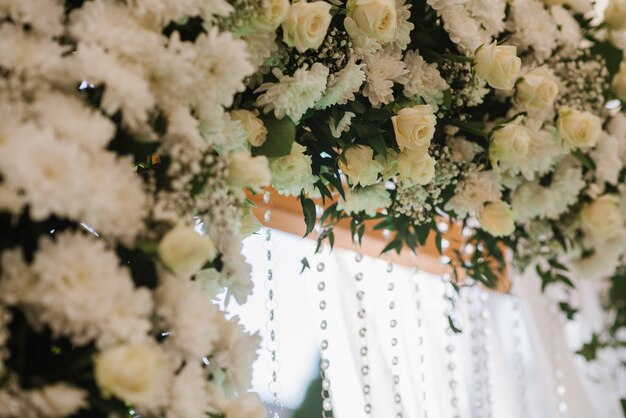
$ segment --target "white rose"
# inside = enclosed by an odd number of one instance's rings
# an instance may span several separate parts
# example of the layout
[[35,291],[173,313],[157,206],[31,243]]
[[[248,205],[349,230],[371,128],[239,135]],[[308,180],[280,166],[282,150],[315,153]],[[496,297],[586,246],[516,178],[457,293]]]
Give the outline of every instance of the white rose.
[[414,150],[429,146],[435,132],[436,118],[434,114],[433,109],[430,105],[418,105],[413,107],[400,110],[397,115],[391,118],[397,143],[401,150],[406,148]]
[[256,147],[263,145],[267,138],[267,130],[262,122],[255,113],[244,109],[240,109],[229,112],[232,120],[239,121],[243,127],[247,141],[251,146]]
[[501,163],[508,167],[515,167],[521,163],[528,153],[531,140],[531,134],[529,130],[520,124],[518,120],[507,124],[503,127],[494,131],[491,136],[489,148],[489,157],[494,167]]
[[533,70],[526,74],[516,86],[516,96],[518,101],[522,104],[533,109],[540,110],[552,106],[557,96],[559,90],[556,78],[552,72],[545,68],[541,67]]
[[388,148],[386,158],[379,154],[374,158],[380,163],[382,167],[382,177],[384,181],[387,181],[398,174],[398,167],[397,160],[398,154],[394,149]]
[[164,265],[177,274],[185,276],[189,276],[197,272],[204,265],[215,258],[217,251],[213,242],[208,236],[204,236],[197,233],[193,227],[180,225],[168,231],[158,244],[157,252]]
[[359,184],[365,186],[373,184],[377,181],[378,177],[382,170],[381,164],[373,159],[373,150],[366,146],[358,145],[350,148],[345,151],[343,157],[339,159],[339,167],[342,171],[350,180],[353,185]]
[[291,151],[289,155],[277,158],[272,161],[270,166],[272,178],[272,184],[281,194],[288,195],[299,195],[302,190],[308,191],[312,186],[315,181],[315,177],[313,177],[311,165],[312,161],[310,156],[303,153],[307,149],[300,144],[294,142]]
[[615,75],[612,81],[612,87],[613,91],[619,100],[626,102],[626,62],[621,62],[619,72]]
[[158,346],[141,344],[129,344],[112,347],[106,350],[96,356],[94,373],[96,382],[101,390],[105,393],[111,394],[138,407],[153,410],[164,403],[170,374],[167,365],[167,359]]
[[262,23],[272,30],[276,30],[285,20],[289,12],[290,6],[289,0],[263,0],[263,14],[260,19]]
[[254,190],[258,190],[270,184],[271,180],[271,174],[269,168],[269,162],[265,156],[251,156],[247,151],[240,151],[230,154],[227,159],[228,169],[227,184],[234,190],[239,190],[243,188],[248,187]]
[[397,27],[397,14],[395,0],[350,0],[347,5],[348,14],[348,18],[353,20],[361,33],[368,37],[384,43],[394,41]]
[[338,201],[337,209],[342,210],[349,214],[357,214],[363,211],[370,216],[375,216],[378,210],[389,207],[392,203],[390,196],[383,183],[377,183],[376,185],[361,188],[349,189],[345,192],[345,201],[342,197]]
[[291,5],[287,19],[282,23],[283,33],[283,40],[288,46],[295,47],[301,54],[308,49],[317,49],[322,43],[325,37],[332,18],[330,13],[331,5],[323,1],[317,1],[309,3],[302,1]]
[[604,240],[609,239],[621,233],[623,229],[623,219],[620,211],[619,198],[613,195],[605,194],[595,199],[593,202],[585,204],[581,210],[580,214],[583,230],[591,236]]
[[626,28],[626,0],[610,0],[608,6],[605,11],[604,17],[606,22],[611,29],[618,31],[625,30]]
[[482,229],[494,236],[498,237],[510,235],[515,230],[513,215],[513,211],[507,203],[500,201],[496,202],[490,202],[485,204],[479,215],[479,221]]
[[226,418],[264,418],[268,415],[258,395],[254,393],[247,392],[242,394],[226,406],[224,413]]
[[602,124],[601,119],[588,112],[581,111],[567,107],[562,107],[559,111],[557,125],[559,133],[569,147],[573,149],[578,148],[590,148],[596,145],[602,131]]
[[436,161],[427,153],[425,149],[413,150],[406,149],[398,155],[398,165],[399,177],[405,186],[424,185],[430,183],[434,177]]
[[475,68],[477,73],[486,80],[490,86],[497,89],[508,90],[513,88],[520,72],[521,66],[521,60],[516,54],[517,50],[515,46],[499,46],[495,40],[492,44],[484,45],[477,50],[475,56]]

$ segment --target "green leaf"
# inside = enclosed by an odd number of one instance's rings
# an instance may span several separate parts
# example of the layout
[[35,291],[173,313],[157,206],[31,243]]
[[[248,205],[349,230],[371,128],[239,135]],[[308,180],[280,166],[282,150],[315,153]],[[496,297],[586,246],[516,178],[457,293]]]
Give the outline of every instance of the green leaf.
[[[345,200],[345,194],[341,180],[338,176],[336,177],[333,175],[329,173],[322,173],[322,177],[328,181],[339,193],[341,197]],[[332,196],[329,197],[332,199]]]
[[606,67],[611,75],[613,75],[619,71],[619,66],[623,59],[623,51],[619,48],[615,47],[612,43],[608,42],[598,42],[591,48],[591,52],[602,56],[606,62]]
[[561,302],[560,301],[559,306],[561,310],[566,316],[568,320],[573,320],[575,315],[578,311],[578,310],[572,307],[569,303],[565,302]]
[[449,314],[447,318],[448,319],[448,323],[450,328],[455,334],[459,334],[462,333],[462,330],[457,327],[453,319]]
[[366,110],[363,114],[363,119],[374,122],[384,122],[390,119],[394,115],[391,111],[384,109],[377,109],[371,108]]
[[392,250],[394,250],[399,254],[400,254],[402,247],[402,241],[396,238],[394,240],[387,244],[381,252],[381,254],[387,253],[388,252]]
[[316,211],[315,204],[312,199],[307,198],[301,193],[300,199],[306,226],[306,230],[304,236],[305,237],[309,235],[313,230],[315,226],[316,218]]
[[301,270],[299,274],[302,274],[307,268],[309,269],[311,268],[308,259],[305,257],[301,259]]
[[295,140],[296,128],[293,122],[287,117],[280,119],[276,119],[273,114],[268,114],[260,117],[264,124],[267,131],[267,138],[263,145],[252,149],[253,155],[263,155],[267,157],[279,157],[287,155],[291,152],[292,145]]
[[549,264],[554,268],[559,270],[568,271],[567,267],[562,264],[555,259],[550,259],[552,260],[548,260]]
[[380,155],[384,158],[386,159],[387,157],[387,148],[384,139],[382,135],[377,135],[377,136],[369,138],[368,137],[368,142],[371,147]]
[[602,348],[602,345],[599,339],[597,334],[594,333],[590,342],[584,344],[576,353],[583,356],[586,361],[591,361],[597,358],[597,352],[598,348]]
[[586,154],[585,154],[579,149],[575,149],[572,153],[579,161],[582,165],[591,170],[595,170],[595,164],[591,158]]

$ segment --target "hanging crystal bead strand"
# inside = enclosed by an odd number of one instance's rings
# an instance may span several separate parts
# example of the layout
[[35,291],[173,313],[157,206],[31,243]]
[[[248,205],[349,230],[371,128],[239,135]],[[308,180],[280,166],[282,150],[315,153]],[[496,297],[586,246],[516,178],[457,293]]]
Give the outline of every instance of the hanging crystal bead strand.
[[421,392],[421,397],[420,408],[421,418],[428,418],[426,384],[425,371],[425,350],[424,341],[425,329],[423,321],[424,321],[424,316],[422,308],[422,303],[420,291],[420,287],[418,282],[419,278],[418,274],[419,270],[416,268],[414,272],[415,278],[415,282],[414,286],[415,292],[415,297],[417,316],[418,352],[417,352],[420,369],[419,377]]
[[481,332],[481,322],[480,318],[481,304],[479,300],[475,300],[475,293],[471,293],[467,300],[470,311],[469,315],[471,326],[470,336],[471,340],[470,344],[471,348],[472,366],[472,404],[473,415],[477,417],[483,417],[484,411],[483,412],[485,401],[482,375],[483,367],[482,361]]
[[391,367],[393,382],[395,417],[398,418],[403,418],[403,413],[402,398],[400,392],[399,360],[398,353],[398,320],[396,315],[395,286],[393,271],[394,267],[393,263],[390,260],[387,264],[386,270],[388,274],[388,284],[387,288],[389,293],[389,306],[390,320],[389,324],[390,328],[391,341],[392,366]]
[[268,318],[266,322],[266,329],[269,335],[269,339],[266,344],[266,348],[270,355],[270,360],[268,363],[268,369],[271,375],[271,378],[268,384],[268,390],[272,398],[272,404],[268,408],[271,414],[271,418],[280,418],[279,414],[282,410],[282,406],[279,402],[278,397],[281,390],[281,385],[278,378],[278,374],[280,370],[280,365],[278,357],[279,344],[277,340],[278,322],[276,315],[277,308],[276,293],[276,278],[274,277],[275,263],[273,256],[274,245],[272,241],[272,231],[268,225],[271,220],[270,197],[270,192],[266,191],[263,196],[263,201],[268,209],[264,212],[265,234],[264,247],[265,257],[265,267],[266,273],[265,286],[267,293],[267,297],[265,305],[268,314]]
[[[446,351],[448,355],[448,361],[447,366],[449,373],[449,387],[451,395],[450,402],[453,412],[452,418],[460,418],[459,400],[457,394],[457,390],[458,382],[456,378],[456,370],[457,366],[454,357],[454,353],[457,348],[457,338],[454,331],[450,325],[446,329]],[[449,263],[450,259],[445,253],[449,246],[449,241],[444,238],[441,241],[442,254],[439,259],[440,265],[444,271],[442,278],[444,293],[442,298],[449,303],[449,307],[443,312],[446,319],[446,324],[449,321],[454,321],[455,311],[458,301],[458,296],[452,284],[452,276],[449,271],[450,269]],[[442,233],[446,233],[449,227],[448,222],[442,221],[437,224],[438,230]]]
[[330,366],[330,360],[328,356],[329,341],[328,336],[327,302],[325,297],[326,285],[323,274],[325,267],[323,260],[319,260],[316,268],[319,275],[317,286],[319,293],[319,302],[318,306],[320,311],[320,327],[321,331],[320,360],[320,374],[322,389],[321,388],[322,408],[322,418],[333,418],[333,413],[331,382],[327,374]]
[[[360,371],[361,377],[362,388],[364,399],[364,411],[367,416],[371,415],[372,408],[371,401],[371,392],[369,359],[368,352],[367,329],[365,303],[365,293],[363,289],[363,283],[364,275],[360,270],[355,276],[356,284],[356,294],[358,305],[358,319],[359,327],[360,347],[359,354],[361,367]],[[355,262],[360,263],[363,259],[363,254],[359,252],[355,257]]]
[[529,418],[529,414],[527,402],[526,386],[525,365],[522,347],[522,329],[521,324],[522,318],[519,300],[514,296],[512,307],[512,318],[513,322],[512,326],[513,338],[513,356],[514,366],[516,370],[516,376],[518,380],[520,401],[521,403],[521,418]]

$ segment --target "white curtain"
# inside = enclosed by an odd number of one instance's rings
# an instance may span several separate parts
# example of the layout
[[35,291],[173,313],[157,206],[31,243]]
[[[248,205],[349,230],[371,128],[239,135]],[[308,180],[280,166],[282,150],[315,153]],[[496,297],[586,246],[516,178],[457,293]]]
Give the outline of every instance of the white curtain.
[[[569,295],[554,289],[543,295],[540,290],[540,281],[532,274],[514,278],[513,296],[484,291],[478,287],[463,289],[459,297],[437,276],[396,265],[389,274],[386,261],[367,257],[357,264],[354,252],[336,249],[330,254],[312,256],[312,244],[287,234],[274,234],[273,240],[278,280],[281,355],[283,360],[281,370],[285,380],[289,374],[308,377],[315,373],[316,351],[322,338],[328,339],[329,368],[335,416],[341,418],[367,418],[361,380],[361,364],[357,287],[364,292],[372,418],[396,417],[395,392],[400,393],[403,418],[622,418],[618,370],[620,360],[615,352],[604,350],[597,361],[589,363],[573,352],[602,325],[604,316],[594,284],[582,281]],[[246,253],[254,266],[257,290],[250,305],[240,313],[244,322],[263,316],[261,237],[254,237],[246,243]],[[457,299],[455,317],[464,331],[460,334],[447,333],[450,295]],[[576,321],[565,321],[556,304],[564,299],[580,309]],[[256,386],[262,391],[267,378],[262,355],[255,374]],[[283,382],[283,399],[295,399],[292,384]],[[312,267],[299,277],[300,259],[306,255]],[[311,343],[294,355],[285,351],[304,341]],[[318,307],[321,298],[327,302],[323,315]],[[327,319],[327,327],[323,332],[319,326],[322,319]],[[393,373],[400,378],[394,392]],[[363,280],[357,283],[355,275],[363,272]],[[325,284],[323,292],[317,287],[321,278]],[[317,263],[324,263],[323,273],[317,270]],[[397,367],[392,365],[393,356],[399,357]],[[390,324],[392,318],[398,322],[394,329]],[[399,341],[395,347],[391,342],[394,337]],[[388,307],[393,300],[394,310]]]

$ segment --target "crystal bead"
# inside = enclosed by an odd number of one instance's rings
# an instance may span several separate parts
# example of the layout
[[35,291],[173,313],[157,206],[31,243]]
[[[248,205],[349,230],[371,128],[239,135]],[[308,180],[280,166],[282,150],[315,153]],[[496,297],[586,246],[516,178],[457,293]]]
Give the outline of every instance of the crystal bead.
[[325,268],[325,264],[322,262],[321,262],[317,264],[317,271],[319,272],[323,272]]
[[386,270],[389,274],[390,273],[393,271],[393,265],[394,264],[391,263],[387,264]]
[[323,400],[323,409],[326,411],[331,411],[332,409],[332,400],[327,398]]
[[398,364],[398,357],[396,356],[395,355],[392,359],[392,363],[394,366]]
[[370,390],[370,386],[366,384],[366,385],[363,386],[363,393],[365,394],[369,394],[371,389]]
[[355,261],[357,262],[361,262],[363,259],[363,254],[361,253],[357,253],[355,256]]
[[448,231],[449,227],[448,223],[444,222],[445,221],[441,221],[437,223],[437,228],[440,232],[444,233]]
[[320,324],[321,329],[323,329],[323,330],[327,328],[327,322],[326,320],[322,320]]
[[397,384],[395,385],[399,384],[400,380],[399,376],[398,375],[394,375],[393,380],[394,384]]
[[372,408],[370,404],[366,404],[364,408],[364,410],[366,414],[370,414]]
[[320,301],[319,305],[319,309],[321,310],[325,310],[326,308],[326,302],[322,300],[323,301]]
[[268,210],[264,212],[264,221],[265,223],[269,223],[271,219],[271,211]]
[[355,279],[358,281],[361,281],[363,278],[363,273],[360,272],[355,275]]
[[396,394],[394,397],[394,401],[399,404],[400,402],[401,404],[401,396],[400,394]]
[[329,360],[327,359],[322,359],[321,362],[321,367],[324,371],[325,370],[329,368]]
[[318,290],[320,291],[324,291],[325,289],[325,282],[319,282],[318,285]]
[[360,309],[358,312],[358,314],[359,318],[364,319],[366,315],[366,311],[364,309]]
[[390,326],[391,328],[395,328],[397,325],[397,321],[394,319],[393,318],[390,322]]
[[364,327],[360,328],[359,333],[359,334],[361,337],[365,337],[366,335],[366,329],[367,328]]
[[322,388],[327,391],[330,387],[330,380],[326,378],[325,377],[322,381]]
[[365,294],[364,293],[362,290],[358,290],[356,295],[358,300],[363,300]]
[[367,347],[361,347],[360,352],[361,356],[366,356],[368,354],[368,350]]
[[328,340],[322,340],[321,345],[322,350],[326,350],[327,349],[329,345]]
[[396,346],[398,342],[397,338],[392,338],[391,343],[392,346]]
[[389,283],[387,288],[389,292],[390,291],[393,291],[394,289],[394,285],[393,283]]
[[368,375],[369,373],[369,367],[366,365],[365,365],[361,367],[361,374],[364,375]]
[[395,301],[394,303],[393,301],[389,303],[389,309],[392,310],[395,308]]

